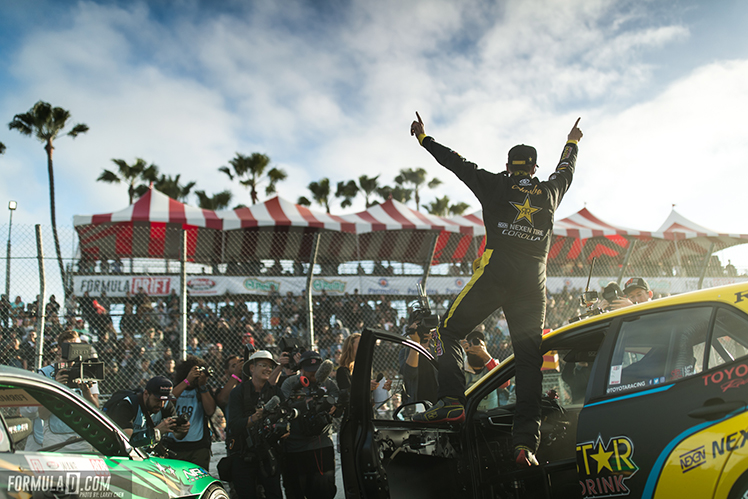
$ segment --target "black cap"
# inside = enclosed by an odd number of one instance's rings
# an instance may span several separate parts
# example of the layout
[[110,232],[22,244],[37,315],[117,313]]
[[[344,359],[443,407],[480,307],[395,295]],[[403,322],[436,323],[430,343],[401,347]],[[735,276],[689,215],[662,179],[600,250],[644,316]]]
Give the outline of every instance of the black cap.
[[515,146],[509,150],[508,157],[508,163],[511,170],[518,169],[522,170],[527,168],[528,166],[532,166],[536,164],[537,157],[537,153],[535,148],[531,146],[521,144]]
[[624,293],[627,294],[632,291],[636,288],[641,288],[646,291],[650,291],[650,288],[646,280],[640,277],[633,277],[626,281],[624,289]]
[[305,371],[310,372],[316,372],[320,366],[322,362],[320,355],[314,351],[308,350],[301,355],[300,364],[301,368]]
[[158,396],[162,400],[170,400],[173,385],[170,379],[163,376],[155,376],[148,381],[145,388],[150,394]]

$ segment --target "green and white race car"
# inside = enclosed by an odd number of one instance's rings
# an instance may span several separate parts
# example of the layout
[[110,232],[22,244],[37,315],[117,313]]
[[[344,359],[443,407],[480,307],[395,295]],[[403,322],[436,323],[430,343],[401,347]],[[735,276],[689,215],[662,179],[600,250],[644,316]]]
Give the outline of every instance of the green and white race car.
[[[154,457],[133,446],[126,435],[113,422],[87,401],[68,388],[54,381],[34,373],[0,365],[0,497],[19,498],[63,497],[120,498],[172,498],[183,497],[213,499],[229,498],[221,483],[202,468],[188,462]],[[31,414],[42,407],[58,417],[74,431],[67,443],[87,442],[92,450],[85,453],[73,452],[59,445],[32,451],[22,450],[27,442],[33,439]]]

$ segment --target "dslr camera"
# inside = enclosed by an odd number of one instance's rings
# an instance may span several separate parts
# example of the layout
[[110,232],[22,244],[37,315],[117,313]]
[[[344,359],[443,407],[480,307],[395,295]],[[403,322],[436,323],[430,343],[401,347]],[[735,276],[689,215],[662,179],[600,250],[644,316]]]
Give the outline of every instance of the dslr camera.
[[197,372],[201,374],[204,372],[207,373],[208,378],[209,377],[213,377],[215,374],[215,369],[212,367],[201,366],[197,366]]
[[182,426],[188,423],[189,421],[189,417],[187,413],[182,413],[176,418],[175,423],[176,426]]
[[417,321],[420,321],[417,331],[419,335],[422,335],[429,332],[438,326],[439,322],[439,317],[437,314],[433,313],[430,307],[429,300],[423,288],[419,282],[417,286],[419,294],[418,300],[411,302],[409,305],[411,312],[408,319],[408,325],[410,325]]
[[68,373],[68,379],[67,386],[71,388],[76,388],[81,383],[96,381],[100,381],[104,379],[104,363],[98,360],[92,345],[83,343],[73,343],[67,342],[61,344],[61,354],[62,360],[55,365],[55,372],[63,371]]
[[303,354],[306,350],[306,348],[302,346],[294,339],[288,336],[284,336],[286,337],[281,338],[278,344],[278,346],[282,352],[288,353],[289,361],[288,368],[293,371],[298,371],[300,366],[295,361],[294,357],[298,352]]

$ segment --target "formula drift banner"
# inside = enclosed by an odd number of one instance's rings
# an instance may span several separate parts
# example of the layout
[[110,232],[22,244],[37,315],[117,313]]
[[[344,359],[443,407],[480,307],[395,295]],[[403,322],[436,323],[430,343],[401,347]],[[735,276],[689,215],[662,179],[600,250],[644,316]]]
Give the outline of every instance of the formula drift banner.
[[[300,295],[306,288],[306,277],[266,276],[254,276],[250,277],[213,275],[187,276],[186,288],[189,296],[218,296],[227,293],[239,295],[268,295],[274,293]],[[74,276],[75,295],[80,296],[86,291],[91,296],[100,296],[103,290],[109,297],[125,297],[126,293],[135,294],[142,290],[150,296],[164,296],[179,292],[181,279],[177,276]],[[347,276],[322,276],[313,278],[312,287],[315,295],[325,292],[330,295],[353,294],[356,289],[360,295],[380,295],[417,296],[417,284],[421,282],[420,276],[388,276],[384,277],[351,275]],[[698,290],[698,277],[661,277],[645,279],[656,294],[664,296]],[[427,292],[429,296],[441,295],[452,296],[458,294],[470,280],[470,276],[430,276],[427,282]],[[547,288],[550,293],[557,294],[566,290],[576,292],[584,289],[587,283],[587,277],[547,277]],[[706,288],[738,282],[748,281],[748,277],[723,278],[705,278],[702,287]],[[616,277],[593,276],[590,282],[590,289],[599,291],[612,281],[616,281]]]
[[173,292],[178,294],[180,287],[180,276],[103,276],[74,276],[74,293],[78,296],[82,296],[86,291],[91,296],[101,296],[101,292],[105,291],[108,297],[124,297],[128,292],[134,295],[141,290],[150,296],[167,296]]

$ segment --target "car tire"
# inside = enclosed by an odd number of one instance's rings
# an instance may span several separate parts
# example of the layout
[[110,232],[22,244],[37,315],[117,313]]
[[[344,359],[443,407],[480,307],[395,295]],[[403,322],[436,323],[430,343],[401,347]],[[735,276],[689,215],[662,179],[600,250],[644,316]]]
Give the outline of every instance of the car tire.
[[208,488],[202,496],[203,499],[229,499],[229,496],[225,489],[220,485],[214,483]]
[[729,499],[748,499],[748,474],[744,474],[735,484],[729,494]]

